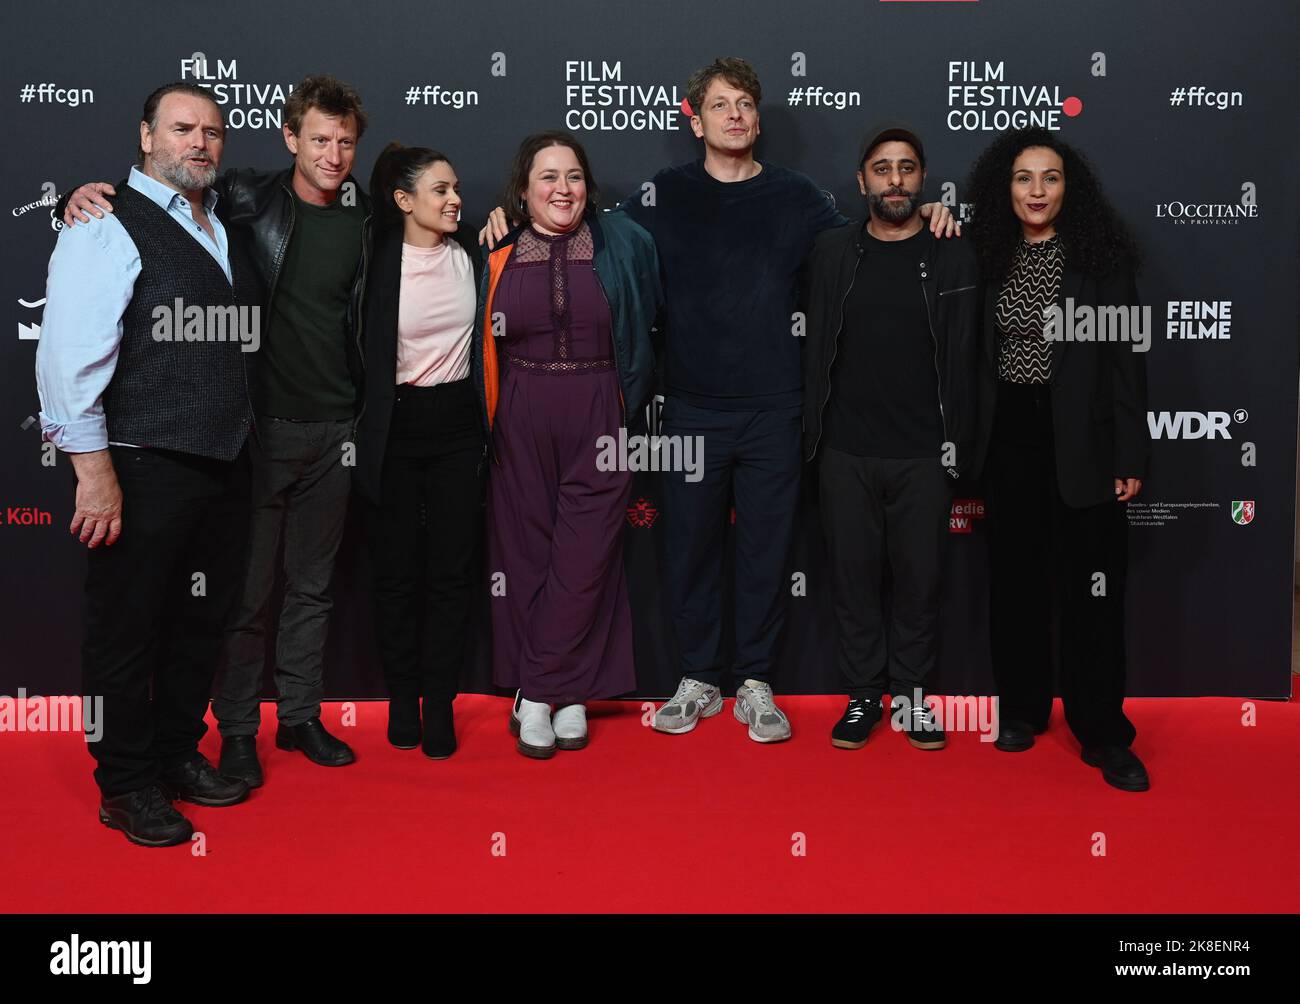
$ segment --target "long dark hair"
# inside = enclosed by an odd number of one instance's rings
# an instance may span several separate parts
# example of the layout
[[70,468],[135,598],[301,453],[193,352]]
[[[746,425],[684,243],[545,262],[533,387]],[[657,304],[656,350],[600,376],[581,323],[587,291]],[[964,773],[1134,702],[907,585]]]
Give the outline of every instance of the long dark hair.
[[1001,133],[977,159],[967,183],[967,194],[974,207],[974,216],[965,229],[975,243],[985,277],[1001,281],[1007,274],[1024,233],[1012,207],[1010,192],[1013,164],[1022,151],[1031,147],[1046,147],[1062,157],[1065,189],[1061,210],[1054,224],[1068,262],[1088,275],[1104,276],[1122,262],[1136,269],[1140,254],[1130,234],[1102,192],[1098,179],[1084,156],[1052,132],[1035,126]]
[[537,154],[544,149],[554,146],[565,146],[573,151],[583,171],[587,190],[586,214],[596,211],[599,204],[599,190],[585,150],[574,134],[559,129],[529,135],[522,141],[513,159],[502,198],[502,205],[510,218],[517,222],[532,222],[526,204],[522,204],[520,193],[528,188],[530,172]]
[[404,215],[396,205],[393,196],[396,191],[413,192],[422,173],[432,164],[440,162],[451,163],[446,156],[438,151],[423,147],[406,147],[395,141],[389,143],[381,152],[375,163],[370,179],[370,195],[377,222],[382,226],[401,225],[404,221]]

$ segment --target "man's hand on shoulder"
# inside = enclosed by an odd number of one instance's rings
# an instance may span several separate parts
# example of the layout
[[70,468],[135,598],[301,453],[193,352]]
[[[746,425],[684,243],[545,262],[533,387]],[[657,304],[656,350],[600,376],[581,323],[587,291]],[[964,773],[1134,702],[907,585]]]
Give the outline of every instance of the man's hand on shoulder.
[[73,226],[75,222],[89,223],[91,215],[101,220],[105,213],[113,213],[113,208],[106,196],[116,194],[116,189],[111,184],[103,182],[86,183],[76,189],[70,196],[63,215],[63,222],[68,226]]

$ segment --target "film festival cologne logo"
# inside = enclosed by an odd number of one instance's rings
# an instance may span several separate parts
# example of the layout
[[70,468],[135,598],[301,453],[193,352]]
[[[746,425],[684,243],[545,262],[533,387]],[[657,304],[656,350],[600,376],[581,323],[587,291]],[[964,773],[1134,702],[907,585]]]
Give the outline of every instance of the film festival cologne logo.
[[634,78],[624,72],[624,61],[565,60],[564,65],[564,126],[573,133],[610,131],[627,132],[680,131],[690,112],[689,105],[675,84]]
[[204,53],[196,51],[179,59],[180,78],[211,90],[214,100],[221,107],[228,130],[253,129],[280,130],[283,124],[283,104],[293,88],[293,83],[248,81],[241,80],[237,58],[211,58]]

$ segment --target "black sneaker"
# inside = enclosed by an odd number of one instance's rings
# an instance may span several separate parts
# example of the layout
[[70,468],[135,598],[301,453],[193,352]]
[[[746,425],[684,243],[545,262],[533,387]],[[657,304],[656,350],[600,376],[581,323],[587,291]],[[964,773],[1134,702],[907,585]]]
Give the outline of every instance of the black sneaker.
[[922,702],[908,708],[902,719],[901,729],[913,747],[925,750],[943,749],[947,743],[943,729],[935,719],[932,710]]
[[860,749],[865,745],[872,730],[882,717],[883,711],[881,700],[866,699],[850,699],[844,713],[832,730],[831,739],[832,746],[844,749]]
[[123,795],[102,798],[98,817],[103,825],[121,831],[133,843],[144,846],[168,846],[187,842],[193,834],[192,825],[182,814],[175,810],[159,786],[155,784]]
[[199,753],[184,763],[164,767],[160,772],[160,785],[167,796],[205,806],[230,806],[244,801],[249,795],[249,785],[243,780],[224,777]]

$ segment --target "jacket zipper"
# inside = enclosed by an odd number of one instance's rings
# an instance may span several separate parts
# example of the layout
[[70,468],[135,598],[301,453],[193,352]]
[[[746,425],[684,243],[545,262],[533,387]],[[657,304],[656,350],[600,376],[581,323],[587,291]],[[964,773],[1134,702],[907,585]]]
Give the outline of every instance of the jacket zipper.
[[[941,419],[944,444],[950,443],[946,422],[946,416],[943,405],[942,396],[942,379],[938,359],[938,341],[934,331],[929,298],[922,280],[921,289],[926,308],[927,322],[934,348],[934,367],[936,375],[936,390]],[[946,472],[955,479],[959,476],[954,468],[945,468]]]
[[277,250],[275,264],[275,269],[268,297],[268,312],[272,305],[288,243],[292,236],[293,230],[296,224],[296,212],[294,207],[293,194],[291,190],[282,184],[281,187],[288,197],[289,219],[289,227],[287,233],[281,242]]
[[361,398],[361,406],[354,419],[351,440],[355,446],[357,439],[357,430],[368,405],[368,400],[365,394],[365,366],[362,348],[362,335],[368,266],[369,233],[373,216],[369,215],[363,220],[360,276],[358,277],[359,291],[357,298],[354,339],[360,368],[360,385],[358,392]]
[[622,375],[623,369],[619,355],[616,335],[613,329],[614,318],[612,308],[595,264],[595,260],[593,255],[592,270],[611,318],[611,342],[615,363],[616,376],[619,384],[620,408],[623,427],[627,426],[627,412],[626,403],[622,390]]
[[839,311],[839,322],[832,340],[832,351],[826,367],[826,388],[823,400],[818,410],[818,433],[809,456],[809,462],[813,459],[822,437],[823,429],[824,410],[831,393],[831,387],[830,376],[837,353],[838,347],[838,340],[842,332],[844,317],[844,309],[847,299],[856,281],[856,275],[861,263],[861,256],[859,256],[854,266],[853,275],[847,288],[841,300]]

